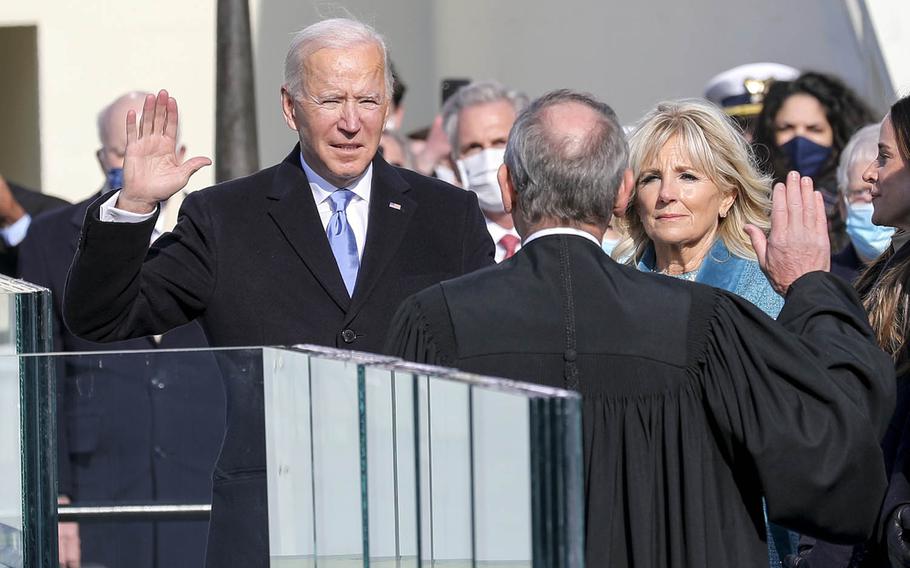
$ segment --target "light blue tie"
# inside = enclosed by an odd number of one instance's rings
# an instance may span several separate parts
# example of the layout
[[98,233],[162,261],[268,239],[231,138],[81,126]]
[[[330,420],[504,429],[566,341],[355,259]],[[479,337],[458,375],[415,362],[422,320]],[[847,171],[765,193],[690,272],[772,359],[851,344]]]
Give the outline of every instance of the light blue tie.
[[326,231],[330,246],[348,292],[352,298],[360,262],[358,256],[357,246],[355,238],[346,216],[346,209],[355,194],[347,189],[339,189],[330,194],[329,199],[332,210],[332,214],[329,220]]

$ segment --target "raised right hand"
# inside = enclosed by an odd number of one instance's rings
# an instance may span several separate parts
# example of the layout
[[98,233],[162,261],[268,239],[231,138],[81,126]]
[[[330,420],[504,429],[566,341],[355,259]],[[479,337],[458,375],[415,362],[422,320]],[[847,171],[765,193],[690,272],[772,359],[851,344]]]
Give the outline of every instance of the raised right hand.
[[744,228],[750,238],[761,268],[776,291],[785,296],[790,285],[804,274],[814,271],[830,271],[830,249],[824,205],[821,193],[815,191],[810,177],[800,177],[798,172],[792,171],[787,175],[786,184],[777,183],[773,191],[770,234],[766,237],[760,229],[752,224]]
[[116,203],[118,208],[137,213],[151,213],[159,202],[165,201],[185,186],[191,175],[201,168],[211,164],[211,159],[204,157],[193,157],[180,164],[176,152],[178,116],[176,99],[168,96],[167,90],[160,90],[157,96],[148,95],[144,103],[142,116],[137,130],[135,111],[129,111],[126,119],[127,141],[124,162],[124,186]]

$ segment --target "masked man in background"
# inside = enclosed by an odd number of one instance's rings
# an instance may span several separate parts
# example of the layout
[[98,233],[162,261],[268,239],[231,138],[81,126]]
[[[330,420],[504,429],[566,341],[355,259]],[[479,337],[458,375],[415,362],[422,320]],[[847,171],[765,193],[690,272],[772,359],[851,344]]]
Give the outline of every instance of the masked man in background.
[[487,228],[496,247],[495,260],[500,262],[511,257],[520,247],[520,238],[514,227],[512,216],[504,210],[496,174],[502,164],[509,132],[517,116],[528,104],[528,96],[491,81],[472,83],[460,89],[447,101],[442,111],[443,127],[450,141],[452,159],[456,165],[462,186],[476,194],[485,219]]

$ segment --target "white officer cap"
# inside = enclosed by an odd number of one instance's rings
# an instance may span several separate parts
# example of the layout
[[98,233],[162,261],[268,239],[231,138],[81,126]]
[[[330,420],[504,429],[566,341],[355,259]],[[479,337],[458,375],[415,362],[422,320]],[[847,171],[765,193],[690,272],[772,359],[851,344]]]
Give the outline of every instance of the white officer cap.
[[705,87],[705,98],[722,108],[730,116],[753,116],[760,113],[762,106],[762,101],[769,85],[774,81],[788,81],[796,79],[801,73],[793,67],[777,63],[764,62],[741,65],[720,73],[711,79]]

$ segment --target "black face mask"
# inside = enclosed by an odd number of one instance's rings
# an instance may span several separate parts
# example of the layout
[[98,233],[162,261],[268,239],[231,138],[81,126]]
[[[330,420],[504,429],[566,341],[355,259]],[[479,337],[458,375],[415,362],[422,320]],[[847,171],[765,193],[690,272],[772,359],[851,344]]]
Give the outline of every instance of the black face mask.
[[804,176],[815,177],[820,171],[829,158],[832,152],[832,147],[819,145],[801,136],[797,136],[779,147],[789,159],[791,168],[797,171]]

